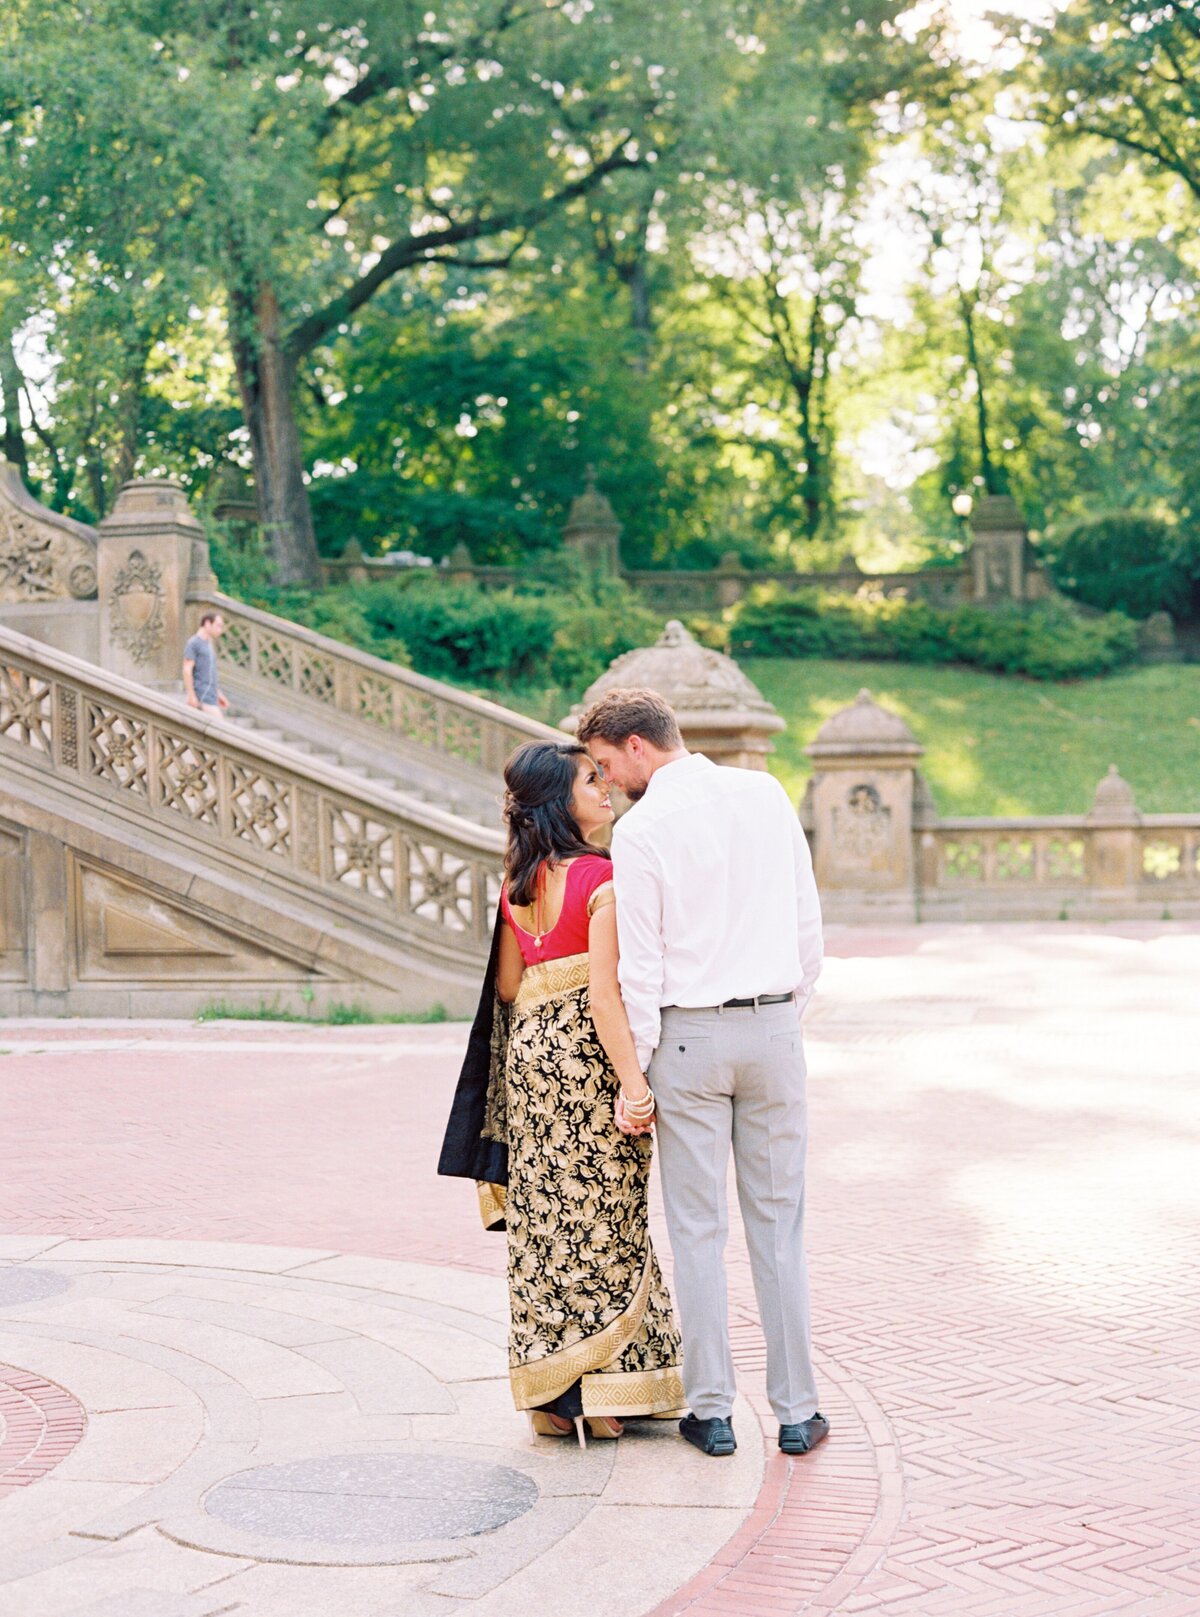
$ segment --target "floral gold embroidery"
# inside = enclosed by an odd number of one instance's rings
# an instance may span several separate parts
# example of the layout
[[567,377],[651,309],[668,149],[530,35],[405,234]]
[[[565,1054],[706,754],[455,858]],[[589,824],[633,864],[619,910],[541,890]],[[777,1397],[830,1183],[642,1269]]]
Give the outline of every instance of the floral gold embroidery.
[[512,1018],[506,1071],[509,1177],[505,1208],[511,1324],[508,1354],[514,1402],[519,1409],[548,1403],[582,1377],[584,1408],[589,1414],[664,1414],[683,1405],[678,1330],[647,1231],[647,1185],[651,1156],[650,1137],[620,1134],[612,1119],[618,1084],[591,1020],[585,954],[526,968]]

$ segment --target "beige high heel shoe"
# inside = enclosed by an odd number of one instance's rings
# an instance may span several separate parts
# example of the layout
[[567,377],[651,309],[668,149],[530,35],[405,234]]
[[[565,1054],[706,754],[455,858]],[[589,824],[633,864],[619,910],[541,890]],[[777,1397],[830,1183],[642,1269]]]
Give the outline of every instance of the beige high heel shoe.
[[603,1416],[575,1417],[573,1421],[546,1411],[527,1411],[531,1437],[542,1436],[569,1437],[574,1429],[580,1448],[586,1448],[585,1428],[595,1440],[614,1440],[623,1435],[624,1425],[617,1419]]
[[531,1437],[542,1436],[569,1437],[574,1429],[580,1448],[586,1448],[586,1441],[584,1420],[583,1416],[575,1417],[573,1421],[566,1417],[560,1417],[546,1411],[527,1411]]

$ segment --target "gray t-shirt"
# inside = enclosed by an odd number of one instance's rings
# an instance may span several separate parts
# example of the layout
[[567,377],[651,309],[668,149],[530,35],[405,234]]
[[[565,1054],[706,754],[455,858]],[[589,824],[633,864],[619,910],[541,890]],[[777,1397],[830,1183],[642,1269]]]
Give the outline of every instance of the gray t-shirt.
[[184,661],[194,661],[193,680],[195,695],[201,704],[212,706],[218,705],[218,686],[217,659],[214,645],[207,637],[197,633],[187,641],[184,651]]

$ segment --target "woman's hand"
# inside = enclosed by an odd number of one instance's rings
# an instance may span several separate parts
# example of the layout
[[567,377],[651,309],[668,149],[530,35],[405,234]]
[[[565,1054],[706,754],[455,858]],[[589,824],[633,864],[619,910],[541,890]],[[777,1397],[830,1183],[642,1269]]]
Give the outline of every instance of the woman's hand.
[[[626,1113],[626,1096],[623,1088],[618,1094],[614,1103],[614,1120],[618,1129],[626,1135],[636,1136],[652,1132],[655,1113],[652,1109],[645,1118],[630,1119]],[[648,1089],[642,1093],[649,1094]]]

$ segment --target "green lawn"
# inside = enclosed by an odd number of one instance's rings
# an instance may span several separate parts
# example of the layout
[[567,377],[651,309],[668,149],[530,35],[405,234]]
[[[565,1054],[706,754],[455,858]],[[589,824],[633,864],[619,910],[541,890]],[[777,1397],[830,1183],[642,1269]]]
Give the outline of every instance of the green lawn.
[[1103,679],[1050,685],[967,670],[872,662],[755,659],[741,665],[788,722],[770,765],[794,798],[800,796],[811,767],[802,750],[825,720],[867,686],[876,700],[900,714],[927,750],[921,765],[942,815],[1000,815],[1078,813],[1088,809],[1096,784],[1113,762],[1134,788],[1138,805],[1145,812],[1200,812],[1200,665],[1167,665],[1137,668]]
[[[1139,807],[1146,812],[1200,812],[1200,664],[1139,667],[1103,679],[1051,684],[963,669],[877,662],[751,659],[741,665],[789,723],[777,743],[770,767],[797,799],[811,769],[803,750],[826,718],[851,701],[865,684],[876,699],[901,714],[927,751],[921,765],[942,815],[1080,814],[1089,807],[1097,783],[1113,762],[1134,788]],[[556,723],[572,706],[571,694],[557,689],[478,691],[545,722]]]

